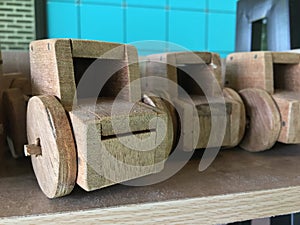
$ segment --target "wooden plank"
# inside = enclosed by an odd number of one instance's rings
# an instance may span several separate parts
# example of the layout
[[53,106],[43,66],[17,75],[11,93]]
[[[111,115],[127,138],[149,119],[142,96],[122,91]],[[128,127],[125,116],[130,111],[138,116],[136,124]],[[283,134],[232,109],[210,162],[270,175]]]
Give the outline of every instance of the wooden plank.
[[272,52],[272,59],[273,63],[284,64],[299,64],[300,60],[300,54],[288,52]]
[[72,55],[73,57],[84,58],[96,58],[115,59],[124,60],[125,50],[125,45],[116,43],[105,42],[105,44],[103,44],[103,42],[98,41],[86,40],[82,40],[72,39],[71,41]]
[[[220,151],[214,163],[206,170],[201,173],[197,170],[202,154],[197,154],[177,173],[172,177],[162,182],[152,185],[136,187],[119,185],[88,193],[76,187],[72,195],[50,202],[40,191],[28,161],[20,160],[16,163],[5,151],[0,151],[0,181],[1,201],[6,203],[0,210],[1,223],[16,224],[18,220],[33,224],[37,221],[53,222],[62,221],[73,223],[87,221],[91,222],[96,221],[105,223],[117,223],[121,221],[130,224],[139,221],[144,224],[158,221],[164,223],[221,224],[293,213],[299,211],[300,203],[300,181],[299,172],[300,166],[298,158],[300,156],[299,145],[287,145],[277,144],[273,150],[255,154],[250,153],[237,148]],[[179,161],[173,160],[170,165],[176,165]],[[157,216],[153,222],[153,215]]]
[[71,43],[69,39],[50,39],[46,40],[42,40],[34,41],[30,44],[30,58],[31,72],[32,94],[35,95],[52,95],[58,97],[61,101],[65,109],[70,111],[73,105],[73,100],[76,105],[76,89],[73,66]]

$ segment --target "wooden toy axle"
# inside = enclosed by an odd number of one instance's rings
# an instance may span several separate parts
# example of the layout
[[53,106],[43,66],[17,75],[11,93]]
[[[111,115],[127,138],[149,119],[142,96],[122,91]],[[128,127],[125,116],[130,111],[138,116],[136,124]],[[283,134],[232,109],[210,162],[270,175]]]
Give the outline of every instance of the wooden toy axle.
[[25,145],[24,148],[24,152],[25,156],[38,156],[42,155],[42,150],[40,144],[40,139],[38,138],[34,144],[29,145]]

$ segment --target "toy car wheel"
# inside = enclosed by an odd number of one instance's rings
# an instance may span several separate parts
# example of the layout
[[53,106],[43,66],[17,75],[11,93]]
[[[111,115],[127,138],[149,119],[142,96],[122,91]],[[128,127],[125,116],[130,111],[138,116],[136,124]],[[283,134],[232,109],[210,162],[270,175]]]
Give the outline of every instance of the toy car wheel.
[[247,123],[245,134],[243,139],[239,145],[244,149],[253,152],[257,152],[266,150],[271,148],[275,143],[278,139],[280,133],[281,127],[281,118],[280,113],[275,102],[272,98],[266,91],[259,89],[252,88],[248,88],[240,91],[239,93],[241,96],[246,107]]
[[54,198],[67,195],[73,190],[76,181],[77,169],[77,165],[75,144],[70,124],[64,108],[54,96],[35,96],[29,100],[27,112],[27,133],[29,145],[26,145],[24,149],[26,155],[31,155],[31,159],[34,171],[40,187],[44,193],[49,198]]
[[[234,142],[231,146],[226,146],[226,148],[233,147],[239,144],[243,137],[244,137],[246,124],[246,116],[245,107],[243,101],[240,96],[237,92],[230,88],[225,88],[224,87],[223,92],[224,97],[225,97],[238,103],[240,107],[240,114],[239,123],[237,127],[236,134],[237,132],[237,137]],[[235,123],[236,122],[236,118],[232,118],[233,121],[231,122]]]

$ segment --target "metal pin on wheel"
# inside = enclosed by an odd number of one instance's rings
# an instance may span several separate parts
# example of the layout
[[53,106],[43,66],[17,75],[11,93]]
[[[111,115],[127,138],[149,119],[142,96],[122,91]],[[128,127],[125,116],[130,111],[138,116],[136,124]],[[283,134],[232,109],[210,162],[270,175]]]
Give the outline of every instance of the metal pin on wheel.
[[142,100],[144,103],[153,107],[157,107],[156,106],[149,96],[148,97],[145,93],[144,95],[143,93]]

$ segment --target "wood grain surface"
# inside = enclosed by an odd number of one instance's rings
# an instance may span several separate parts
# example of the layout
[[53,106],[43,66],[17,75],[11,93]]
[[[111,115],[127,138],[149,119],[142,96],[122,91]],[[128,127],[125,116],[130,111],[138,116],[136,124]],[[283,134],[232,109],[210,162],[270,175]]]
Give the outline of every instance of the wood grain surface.
[[260,89],[252,88],[247,88],[249,89],[244,89],[239,92],[242,98],[246,108],[246,112],[248,120],[248,123],[244,137],[240,144],[240,146],[246,150],[255,152],[259,151],[263,151],[271,148],[275,143],[278,139],[281,127],[281,118],[280,113],[275,102],[271,96],[267,92]]
[[132,179],[161,171],[163,168],[164,161],[170,153],[173,142],[173,129],[167,130],[160,126],[165,122],[166,128],[171,125],[167,113],[161,106],[155,107],[149,106],[141,102],[133,104],[127,101],[121,100],[114,100],[110,98],[99,98],[95,105],[88,101],[70,112],[71,121],[76,141],[78,158],[78,171],[77,182],[84,190],[89,191],[94,190]]
[[33,168],[40,187],[44,193],[49,198],[54,198],[66,195],[72,191],[75,184],[77,172],[77,162],[75,144],[71,128],[65,110],[59,101],[53,96],[35,96],[29,100],[27,112],[27,131],[28,143],[40,146],[41,150],[41,155],[32,155],[31,158]]
[[234,109],[233,113],[231,113],[230,118],[231,124],[230,122],[231,129],[230,129],[232,133],[231,136],[234,139],[231,141],[231,145],[227,146],[228,147],[233,147],[239,144],[243,137],[244,137],[246,125],[246,112],[245,107],[243,101],[240,96],[237,92],[230,88],[225,88],[224,87],[223,92],[225,98],[233,100],[234,104],[237,104],[237,106],[232,108]]
[[282,121],[282,125],[279,138],[278,139],[280,142],[288,144],[295,144],[300,143],[300,123],[299,119],[300,113],[300,92],[284,91],[277,90],[273,97],[279,109],[281,116]]
[[[42,223],[49,224],[57,223],[68,224],[96,223],[111,224],[133,224],[137,223],[150,224],[159,223],[166,224],[170,223],[183,224],[221,224],[271,216],[288,214],[300,211],[299,187],[300,181],[299,172],[300,168],[299,159],[300,153],[299,145],[289,145],[277,144],[273,150],[254,154],[237,148],[220,151],[216,159],[208,169],[202,172],[197,170],[201,155],[199,151],[181,170],[172,177],[162,182],[153,185],[137,187],[118,185],[88,193],[77,187],[72,194],[63,198],[48,200],[40,190],[32,173],[29,164],[22,160],[17,164],[7,155],[0,156],[0,200],[5,203],[0,209],[1,224],[14,224],[23,222],[25,224],[38,224]],[[3,172],[6,167],[9,172]],[[173,165],[179,163],[174,160]]]

